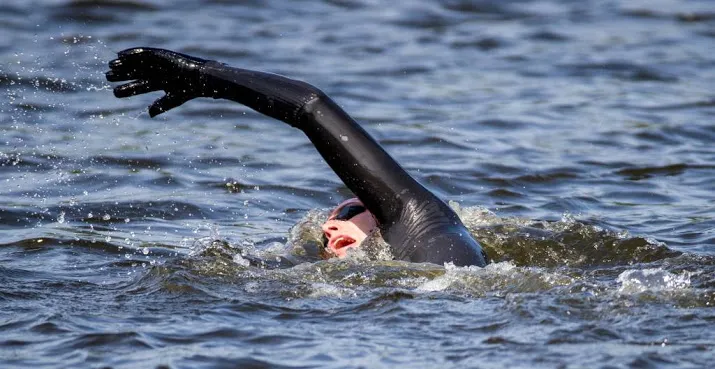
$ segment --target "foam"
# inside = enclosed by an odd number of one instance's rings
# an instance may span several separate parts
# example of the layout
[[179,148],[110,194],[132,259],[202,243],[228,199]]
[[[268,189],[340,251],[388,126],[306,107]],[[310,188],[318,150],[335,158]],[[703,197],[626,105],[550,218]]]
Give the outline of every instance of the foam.
[[651,268],[653,269],[628,270],[621,273],[616,280],[620,285],[618,292],[624,294],[634,294],[649,291],[657,291],[680,290],[689,288],[691,284],[691,273],[688,272],[678,275],[659,268]]

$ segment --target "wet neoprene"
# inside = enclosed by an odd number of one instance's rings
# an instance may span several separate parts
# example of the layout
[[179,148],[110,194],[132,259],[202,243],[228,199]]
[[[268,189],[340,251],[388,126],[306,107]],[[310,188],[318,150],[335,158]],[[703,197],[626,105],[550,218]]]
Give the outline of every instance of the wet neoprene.
[[378,221],[383,236],[393,249],[396,258],[416,262],[428,262],[440,264],[451,262],[457,265],[486,265],[487,259],[480,245],[472,236],[452,209],[414,179],[356,122],[322,91],[309,84],[274,74],[231,67],[221,63],[198,58],[166,50],[149,48],[136,48],[119,52],[119,58],[111,62],[107,77],[109,81],[134,81],[114,88],[116,97],[125,97],[163,89],[167,94],[149,107],[151,117],[166,111],[196,97],[208,97],[232,100],[273,118],[280,120],[304,132],[328,164],[346,185],[365,205]]

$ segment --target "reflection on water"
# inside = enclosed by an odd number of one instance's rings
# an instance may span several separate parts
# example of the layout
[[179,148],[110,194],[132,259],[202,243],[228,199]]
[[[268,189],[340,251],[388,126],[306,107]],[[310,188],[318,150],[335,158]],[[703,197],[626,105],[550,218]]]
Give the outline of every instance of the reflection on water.
[[[238,2],[72,1],[31,2],[10,0],[0,4],[0,133],[0,227],[4,232],[0,250],[0,367],[391,367],[708,367],[715,343],[712,330],[715,278],[713,201],[715,152],[712,5],[707,1],[610,2],[470,1],[386,3],[371,1]],[[307,80],[329,93],[393,154],[413,175],[453,206],[494,261],[486,269],[396,262],[378,236],[345,260],[322,260],[320,226],[330,208],[351,195],[301,134],[228,101],[196,100],[153,120],[145,112],[153,97],[114,99],[102,73],[117,50],[140,45],[170,48],[234,65],[280,73]]]

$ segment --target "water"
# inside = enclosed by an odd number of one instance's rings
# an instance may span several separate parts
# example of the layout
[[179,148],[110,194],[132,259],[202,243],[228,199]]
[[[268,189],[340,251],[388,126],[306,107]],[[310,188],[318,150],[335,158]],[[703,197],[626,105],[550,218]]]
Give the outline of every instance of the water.
[[[365,0],[200,2],[44,0],[34,1],[5,0],[0,7],[0,183],[0,333],[0,367],[341,368],[535,368],[701,368],[711,366],[715,344],[715,79],[715,14],[709,1],[422,1],[386,2]],[[454,206],[496,262],[484,269],[403,263],[369,251],[345,260],[317,260],[310,251],[319,239],[318,226],[330,207],[351,195],[300,132],[228,101],[196,100],[155,119],[149,119],[145,109],[157,95],[115,100],[102,74],[117,51],[135,46],[162,47],[306,80],[326,91],[371,132],[413,175]]]

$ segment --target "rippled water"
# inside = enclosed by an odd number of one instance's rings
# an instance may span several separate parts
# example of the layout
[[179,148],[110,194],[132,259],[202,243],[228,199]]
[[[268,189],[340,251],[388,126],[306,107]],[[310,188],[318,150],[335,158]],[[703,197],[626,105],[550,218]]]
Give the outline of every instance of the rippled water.
[[[560,367],[703,368],[711,365],[715,343],[715,10],[710,1],[491,1],[469,0],[387,2],[374,0],[275,1],[162,1],[6,0],[0,4],[0,181],[0,333],[0,368],[80,367],[245,368],[283,367],[445,368]],[[315,258],[318,228],[328,209],[350,194],[300,132],[227,101],[195,100],[152,121],[145,112],[155,95],[116,100],[102,75],[115,52],[131,46],[165,47],[247,68],[265,70],[307,80],[323,89],[361,122],[411,173],[455,207],[495,262],[484,269],[400,263],[368,250],[343,261]]]

